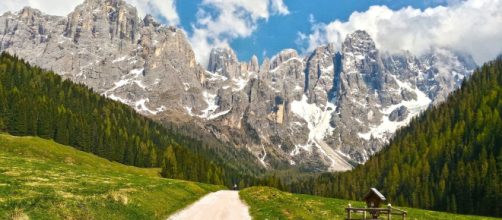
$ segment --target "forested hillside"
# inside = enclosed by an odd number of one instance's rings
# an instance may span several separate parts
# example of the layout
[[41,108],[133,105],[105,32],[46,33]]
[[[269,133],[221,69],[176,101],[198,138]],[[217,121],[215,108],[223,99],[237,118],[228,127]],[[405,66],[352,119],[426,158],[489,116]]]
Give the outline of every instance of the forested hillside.
[[[201,141],[182,136],[174,130],[169,130],[147,118],[140,115],[128,106],[118,102],[107,99],[95,93],[83,85],[77,85],[69,81],[63,80],[58,75],[29,65],[23,61],[2,52],[0,59],[0,130],[19,136],[31,135],[54,140],[59,143],[71,146],[120,163],[142,167],[162,167],[162,175],[165,177],[183,179],[210,183],[231,185],[237,179],[249,178],[248,174],[259,172],[246,165],[255,158],[250,155],[242,155],[238,158],[235,151],[225,154],[219,154],[216,147],[205,144]],[[223,159],[221,155],[228,156]]]
[[499,58],[476,71],[472,77],[465,82],[460,90],[453,92],[445,103],[431,108],[412,121],[410,125],[397,132],[394,138],[384,150],[374,156],[365,164],[349,172],[337,174],[327,174],[319,175],[314,178],[302,178],[286,185],[286,189],[290,191],[333,197],[360,200],[370,187],[376,187],[382,191],[392,204],[461,213],[495,216],[502,217],[502,137],[502,59]]

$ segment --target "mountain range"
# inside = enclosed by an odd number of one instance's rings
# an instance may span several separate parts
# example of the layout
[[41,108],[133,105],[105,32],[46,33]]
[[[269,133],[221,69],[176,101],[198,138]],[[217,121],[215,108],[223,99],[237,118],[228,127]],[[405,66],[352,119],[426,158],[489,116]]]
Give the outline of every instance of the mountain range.
[[287,49],[260,63],[256,57],[247,62],[240,62],[231,48],[216,48],[211,52],[207,68],[198,64],[191,46],[182,29],[161,25],[150,15],[140,18],[135,8],[121,0],[86,0],[66,17],[52,16],[28,7],[14,13],[8,12],[0,17],[0,50],[14,54],[33,64],[60,74],[63,78],[89,86],[96,92],[111,99],[125,103],[144,115],[160,122],[194,125],[197,129],[237,148],[249,150],[256,158],[256,165],[271,169],[284,169],[295,168],[305,171],[343,171],[365,162],[388,142],[397,129],[408,124],[411,119],[430,106],[443,102],[450,93],[460,86],[463,80],[470,76],[476,65],[471,56],[445,48],[435,48],[419,56],[405,52],[392,54],[379,50],[369,34],[364,31],[357,31],[347,36],[340,49],[330,44],[303,55],[292,49]]

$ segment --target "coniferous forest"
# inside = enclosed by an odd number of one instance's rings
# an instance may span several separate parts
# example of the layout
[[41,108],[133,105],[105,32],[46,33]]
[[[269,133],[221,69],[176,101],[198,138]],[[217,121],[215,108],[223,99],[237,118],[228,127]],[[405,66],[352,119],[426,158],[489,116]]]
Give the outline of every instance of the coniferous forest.
[[328,173],[289,180],[290,175],[282,179],[285,184],[284,189],[290,191],[332,197],[360,200],[371,186],[381,190],[392,204],[459,213],[502,217],[502,57],[483,66],[464,82],[461,89],[453,92],[446,102],[431,108],[415,119],[406,127],[398,131],[385,149],[373,156],[369,161],[349,172],[336,174]]
[[[18,136],[37,136],[55,141],[120,163],[142,167],[161,167],[163,177],[182,179],[224,185],[231,185],[235,182],[244,179],[249,182],[251,174],[259,171],[244,167],[246,163],[232,157],[229,153],[220,154],[217,148],[180,134],[138,114],[127,105],[102,97],[83,85],[78,85],[63,79],[55,73],[42,70],[3,52],[0,56],[0,130]],[[250,155],[246,157],[239,152],[233,152],[248,161],[254,158]]]

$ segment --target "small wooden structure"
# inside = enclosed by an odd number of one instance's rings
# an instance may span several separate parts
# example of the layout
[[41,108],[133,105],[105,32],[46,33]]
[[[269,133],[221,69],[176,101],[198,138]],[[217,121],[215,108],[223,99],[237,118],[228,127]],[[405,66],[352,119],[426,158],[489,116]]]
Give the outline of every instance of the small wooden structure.
[[381,204],[382,203],[386,201],[386,198],[375,188],[371,188],[369,192],[367,193],[363,199],[366,203],[367,207],[372,208],[379,208]]
[[[366,202],[367,208],[353,208],[350,203],[348,208],[346,208],[347,216],[347,220],[361,219],[361,218],[353,218],[352,213],[362,213],[362,220],[363,219],[379,219],[379,215],[386,215],[389,220],[392,218],[392,215],[401,215],[403,220],[405,220],[407,215],[406,211],[394,208],[389,203],[387,208],[380,208],[381,204],[386,201],[386,197],[375,188],[371,188],[369,192],[365,196],[363,200]],[[369,214],[371,218],[367,218],[367,214]]]

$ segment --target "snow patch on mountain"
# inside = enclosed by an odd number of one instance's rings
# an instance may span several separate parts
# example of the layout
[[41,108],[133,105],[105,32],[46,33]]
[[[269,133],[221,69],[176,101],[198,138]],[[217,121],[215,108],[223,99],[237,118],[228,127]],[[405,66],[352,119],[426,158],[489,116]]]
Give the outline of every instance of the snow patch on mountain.
[[233,80],[234,84],[234,88],[231,90],[234,92],[243,90],[248,83],[249,81],[249,79],[241,78],[236,78],[234,79]]
[[150,110],[146,105],[146,103],[150,101],[147,97],[146,99],[141,99],[135,102],[135,109],[140,112],[146,112],[151,114],[156,115],[158,112]]
[[301,58],[297,57],[293,57],[289,59],[282,63],[280,63],[282,64],[278,66],[271,70],[270,69],[270,73],[278,72],[276,71],[281,68],[281,66],[290,62],[295,61],[296,61],[303,64],[303,60]]
[[217,105],[218,99],[218,95],[209,93],[210,92],[204,91],[202,94],[205,102],[207,103],[207,107],[203,110],[202,109],[202,114],[198,115],[193,113],[192,110],[193,108],[188,106],[184,106],[184,108],[188,115],[197,117],[208,120],[212,120],[228,114],[233,109],[229,109],[224,111],[217,112],[217,111],[220,107],[221,106]]
[[308,99],[306,95],[303,95],[300,101],[296,100],[291,103],[291,111],[298,116],[302,118],[307,122],[309,131],[309,141],[314,140],[322,140],[327,135],[332,133],[334,129],[330,124],[331,115],[335,110],[335,105],[329,101],[324,109],[319,108],[316,104],[312,104],[308,103]]
[[208,81],[227,81],[228,79],[227,77],[219,74],[208,71],[206,71],[206,74],[209,76]]
[[192,107],[184,106],[184,108],[188,115],[192,117],[196,116],[192,111]]
[[146,103],[150,102],[151,101],[147,98],[141,99],[134,101],[127,99],[119,97],[113,94],[110,94],[110,95],[106,97],[113,100],[121,102],[128,105],[133,106],[136,111],[142,113],[147,113],[152,115],[156,115],[167,110],[167,108],[163,105],[153,110],[147,107]]
[[102,95],[108,96],[109,94],[119,88],[129,84],[134,83],[139,84],[137,85],[143,88],[145,87],[140,83],[142,82],[134,79],[136,79],[140,77],[144,71],[144,68],[139,68],[141,69],[134,69],[130,71],[127,75],[123,76],[122,76],[120,80],[114,83],[114,87],[111,88],[105,91]]
[[265,148],[262,144],[261,146],[262,150],[263,154],[262,152],[262,157],[259,157],[259,160],[264,167],[267,167],[267,162],[266,164],[265,160],[267,156],[267,153]]
[[112,99],[112,100],[121,102],[127,104],[133,102],[127,99],[122,98],[114,95],[115,94],[110,94],[112,95],[108,95],[107,98]]
[[115,63],[121,62],[127,59],[128,57],[129,56],[124,56],[119,58],[118,58],[112,61],[113,65]]
[[351,158],[339,151],[332,150],[334,149],[324,142],[325,137],[333,133],[334,129],[330,124],[331,116],[334,112],[336,108],[334,104],[328,101],[323,110],[314,103],[310,104],[306,95],[303,95],[300,101],[296,100],[291,103],[291,111],[298,116],[306,121],[309,131],[307,144],[303,145],[296,145],[295,148],[291,154],[293,156],[299,153],[300,148],[311,152],[311,146],[317,147],[321,153],[331,160],[331,165],[329,168],[330,171],[340,171],[352,169],[352,165],[347,162]]
[[220,117],[225,115],[229,113],[232,109],[228,109],[230,110],[223,111],[209,115],[207,118],[208,120],[212,120]]
[[216,104],[217,100],[217,95],[215,94],[211,94],[206,91],[203,92],[203,97],[208,106],[206,109],[202,110],[202,115],[199,116],[199,117],[207,119],[220,107]]
[[[393,76],[399,86],[400,92],[404,89],[409,91],[413,91],[417,96],[416,100],[402,101],[401,103],[389,106],[381,111],[384,115],[384,116],[380,124],[375,125],[371,127],[370,131],[365,133],[358,133],[358,136],[363,139],[368,140],[372,138],[382,139],[387,141],[386,139],[389,135],[394,134],[396,130],[404,126],[408,125],[412,118],[418,115],[423,111],[427,109],[432,102],[431,98],[428,98],[426,94],[417,88],[413,88],[409,83],[405,83],[397,79],[397,77]],[[408,109],[409,113],[406,119],[401,121],[392,121],[388,118],[391,112],[402,106],[404,106]]]

